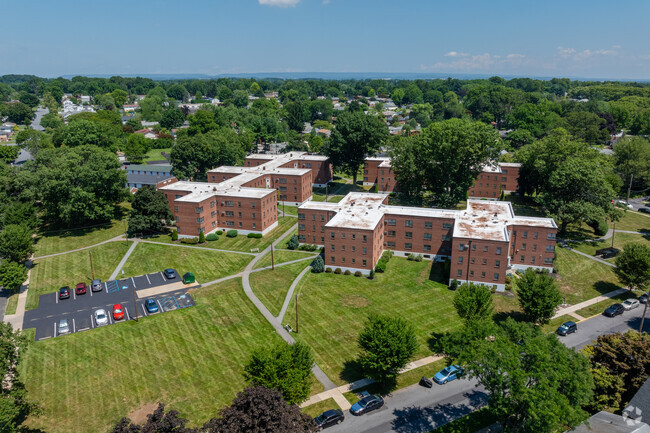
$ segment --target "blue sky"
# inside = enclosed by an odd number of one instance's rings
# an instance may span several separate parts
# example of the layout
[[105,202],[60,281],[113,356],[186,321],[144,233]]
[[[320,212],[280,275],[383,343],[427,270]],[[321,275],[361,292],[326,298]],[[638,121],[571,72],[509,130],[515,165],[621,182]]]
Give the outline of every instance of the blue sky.
[[597,0],[530,1],[394,0],[111,0],[0,0],[2,15],[0,53],[0,74],[25,73],[50,77],[73,74],[123,74],[184,73],[215,74],[269,72],[401,72],[575,77],[625,79],[650,79],[650,1],[632,0],[616,3]]

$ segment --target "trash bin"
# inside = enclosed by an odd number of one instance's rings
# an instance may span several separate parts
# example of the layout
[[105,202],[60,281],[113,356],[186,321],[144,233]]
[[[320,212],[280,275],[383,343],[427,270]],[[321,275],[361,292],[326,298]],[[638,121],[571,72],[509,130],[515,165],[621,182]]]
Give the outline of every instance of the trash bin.
[[195,277],[193,273],[189,272],[188,272],[183,275],[183,283],[186,284],[190,284],[195,282]]
[[433,384],[433,382],[429,379],[428,378],[423,376],[420,381],[419,383],[420,385],[428,388],[432,388]]

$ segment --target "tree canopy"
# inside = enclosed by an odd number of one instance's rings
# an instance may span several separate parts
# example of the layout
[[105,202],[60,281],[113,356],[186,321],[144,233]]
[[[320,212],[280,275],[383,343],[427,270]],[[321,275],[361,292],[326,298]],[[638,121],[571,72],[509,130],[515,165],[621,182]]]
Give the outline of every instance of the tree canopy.
[[616,267],[614,271],[621,282],[623,284],[631,289],[646,290],[650,285],[650,247],[645,244],[635,243],[625,243],[623,250],[615,259]]
[[532,268],[527,268],[521,277],[517,282],[517,292],[519,303],[528,322],[540,324],[544,324],[548,323],[555,313],[556,309],[562,301],[562,296],[560,292],[555,279],[546,271],[540,272]]
[[128,235],[141,234],[151,234],[163,232],[166,223],[172,222],[173,218],[168,202],[163,192],[158,190],[151,186],[146,185],[138,189],[134,196],[131,213],[128,222]]
[[453,304],[458,314],[466,323],[485,320],[490,318],[494,308],[493,304],[492,295],[488,287],[478,284],[471,283],[467,284],[462,284],[457,290],[454,296]]

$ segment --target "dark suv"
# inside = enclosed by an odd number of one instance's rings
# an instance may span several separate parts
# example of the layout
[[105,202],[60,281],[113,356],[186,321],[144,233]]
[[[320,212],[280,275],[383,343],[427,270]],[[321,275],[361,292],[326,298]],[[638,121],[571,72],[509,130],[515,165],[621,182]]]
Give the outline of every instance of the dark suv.
[[339,409],[331,410],[326,411],[320,415],[315,418],[314,419],[319,429],[323,429],[342,422],[344,420],[344,416],[343,412]]
[[614,317],[622,314],[626,310],[625,309],[622,304],[618,303],[614,304],[613,304],[606,309],[603,314],[608,317]]
[[70,298],[70,290],[68,286],[64,286],[59,289],[59,299],[66,299]]
[[571,321],[566,321],[568,322],[563,323],[556,331],[558,335],[565,336],[572,333],[577,332],[577,324]]

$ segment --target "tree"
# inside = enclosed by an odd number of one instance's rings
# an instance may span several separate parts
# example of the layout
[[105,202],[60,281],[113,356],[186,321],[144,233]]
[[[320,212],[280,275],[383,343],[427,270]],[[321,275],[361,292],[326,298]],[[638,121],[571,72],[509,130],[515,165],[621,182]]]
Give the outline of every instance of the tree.
[[637,289],[640,290],[646,290],[650,282],[650,247],[644,244],[636,243],[626,243],[623,248],[623,252],[618,255],[615,260],[616,267],[614,270],[622,284],[626,285],[631,290]]
[[287,248],[291,250],[294,250],[298,248],[299,244],[299,239],[297,235],[293,235],[287,243]]
[[299,407],[294,405],[288,405],[282,398],[279,391],[260,386],[255,387],[249,386],[237,395],[231,406],[221,409],[219,413],[220,418],[213,418],[202,427],[208,433],[236,433],[245,432],[268,433],[284,432],[289,433],[310,433],[319,431],[311,417],[302,413]]
[[37,107],[39,105],[40,101],[38,97],[36,95],[26,92],[22,91],[24,92],[20,92],[18,100],[22,103],[26,104],[27,105],[31,108]]
[[11,433],[23,431],[20,427],[30,414],[36,411],[36,405],[27,401],[27,392],[20,378],[20,362],[29,346],[26,337],[18,330],[14,331],[11,325],[0,321],[0,375],[3,379],[3,386],[0,386],[0,425],[2,432]]
[[417,350],[418,344],[413,326],[403,318],[375,315],[370,315],[366,325],[358,337],[358,344],[361,350],[358,360],[361,366],[369,376],[388,388],[394,387],[396,375],[408,362]]
[[19,155],[20,151],[19,147],[15,146],[8,146],[2,145],[4,146],[0,146],[0,159],[3,163],[8,164],[14,161]]
[[181,109],[173,107],[163,111],[162,116],[160,122],[160,126],[167,129],[171,129],[176,128],[182,126],[185,121],[185,116]]
[[323,259],[319,254],[313,261],[311,265],[312,266],[312,270],[310,270],[314,273],[322,273],[324,270],[324,263]]
[[638,189],[644,189],[650,182],[650,141],[646,140],[641,137],[634,137],[630,138],[624,138],[618,141],[614,146],[615,170],[620,174],[626,186],[631,185],[634,180],[639,187]]
[[283,108],[284,114],[284,119],[289,129],[293,130],[297,132],[302,132],[304,128],[304,122],[309,119],[306,105],[304,104],[302,100],[297,100],[286,103]]
[[189,94],[186,88],[182,84],[176,83],[170,86],[167,90],[167,96],[178,101],[184,101],[188,99]]
[[22,225],[32,230],[33,232],[40,223],[35,205],[29,202],[13,202],[11,205],[6,207],[2,216],[1,221],[2,222],[1,226],[5,227],[12,224]]
[[191,136],[199,133],[206,133],[213,130],[217,130],[218,126],[215,121],[214,113],[211,111],[202,109],[197,111],[194,115],[189,116],[188,119],[190,126],[188,132]]
[[549,275],[548,271],[539,272],[529,267],[517,282],[517,292],[520,305],[528,321],[539,324],[546,324],[553,316],[556,309],[562,300],[562,296],[560,292],[555,279]]
[[0,107],[0,114],[7,116],[7,120],[14,123],[21,124],[30,125],[33,117],[33,113],[31,108],[27,105],[21,102],[10,102],[12,103],[7,103]]
[[32,230],[27,226],[20,224],[8,224],[0,233],[0,257],[16,262],[21,263],[28,259],[34,251],[34,244],[32,236]]
[[279,391],[285,401],[289,404],[298,404],[307,399],[309,395],[311,386],[311,369],[314,362],[310,347],[303,343],[297,342],[291,345],[282,342],[272,347],[255,350],[248,363],[244,368],[246,380],[254,386],[262,386]]
[[128,98],[128,93],[125,91],[121,89],[116,89],[110,94],[113,99],[115,103],[118,107],[123,107],[123,105],[127,102]]
[[131,212],[128,223],[128,235],[131,236],[137,233],[146,234],[151,234],[163,232],[166,223],[173,220],[173,215],[170,210],[168,202],[163,192],[155,189],[154,187],[146,185],[140,188],[134,195]]
[[367,157],[375,154],[389,137],[388,129],[382,120],[377,117],[359,112],[343,112],[337,117],[336,126],[324,148],[325,155],[329,156],[334,166],[352,177],[355,185],[359,169]]
[[27,280],[27,268],[22,264],[14,262],[10,260],[2,260],[0,263],[0,284],[6,289],[10,291],[15,291]]
[[54,147],[52,140],[50,135],[33,129],[26,129],[16,133],[16,143],[20,148],[27,149],[32,156],[36,156],[41,149],[50,149]]
[[606,128],[606,121],[593,113],[582,111],[574,111],[567,114],[564,119],[563,126],[568,132],[576,138],[581,139],[592,145],[603,144],[609,140],[609,133]]
[[124,147],[124,153],[126,158],[129,162],[138,163],[142,162],[146,155],[149,149],[150,144],[150,140],[146,138],[141,134],[129,134],[127,140],[126,144]]
[[41,105],[45,107],[53,114],[57,112],[59,108],[60,104],[53,96],[51,93],[47,92],[43,95]]
[[257,82],[253,82],[250,87],[249,92],[253,95],[262,98],[264,97],[264,93],[260,86]]
[[243,90],[235,90],[233,93],[233,103],[236,107],[241,108],[243,108],[247,106],[249,102],[249,95],[247,91]]
[[483,285],[470,283],[461,285],[455,293],[453,303],[458,315],[467,323],[476,321],[485,320],[490,318],[494,308],[493,303],[492,295],[489,289]]
[[395,88],[391,96],[392,101],[399,107],[400,106],[401,106],[405,95],[405,91],[401,88]]
[[179,412],[175,410],[170,410],[165,413],[165,405],[160,402],[152,414],[147,415],[147,421],[142,425],[133,424],[129,418],[123,418],[116,424],[111,433],[198,433],[198,430],[186,427],[185,425],[187,421],[179,416]]
[[44,128],[49,129],[56,129],[64,126],[65,125],[61,117],[55,112],[50,112],[42,117],[40,123]]

